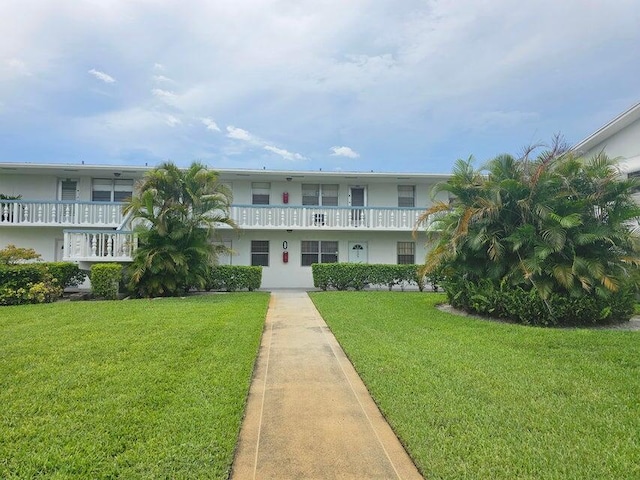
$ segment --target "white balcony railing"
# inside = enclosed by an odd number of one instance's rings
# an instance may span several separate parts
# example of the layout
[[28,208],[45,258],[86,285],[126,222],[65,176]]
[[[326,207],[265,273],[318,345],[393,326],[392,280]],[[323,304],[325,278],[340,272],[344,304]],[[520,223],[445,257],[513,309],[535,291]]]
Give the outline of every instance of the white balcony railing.
[[74,230],[64,230],[64,247],[63,260],[68,261],[105,262],[130,262],[138,244],[137,234],[129,231],[120,231],[110,230],[106,231]]
[[50,201],[0,200],[0,225],[45,226],[53,226],[57,225],[66,226],[101,227],[117,227],[121,225],[123,219],[122,210],[123,203],[92,202]]
[[[371,207],[336,207],[269,205],[232,205],[231,216],[240,228],[253,229],[313,229],[344,230],[361,229],[392,231],[411,231],[415,226],[417,219],[425,211],[419,208]],[[58,226],[107,228],[126,227],[122,213],[123,203],[47,201],[0,200],[0,226],[9,225],[36,226]]]
[[[366,229],[384,231],[409,231],[413,229],[418,217],[423,213],[422,209],[416,208],[342,207],[299,207],[277,206],[249,206],[237,205],[232,207],[232,216],[241,228],[256,229],[318,229],[337,230]],[[138,244],[137,235],[131,231],[113,230],[64,230],[64,260],[84,262],[130,262]]]
[[241,228],[254,229],[317,229],[338,230],[365,229],[387,231],[412,231],[419,216],[423,213],[425,209],[417,208],[357,207],[322,207],[300,206],[277,206],[233,205],[231,211],[231,216]]

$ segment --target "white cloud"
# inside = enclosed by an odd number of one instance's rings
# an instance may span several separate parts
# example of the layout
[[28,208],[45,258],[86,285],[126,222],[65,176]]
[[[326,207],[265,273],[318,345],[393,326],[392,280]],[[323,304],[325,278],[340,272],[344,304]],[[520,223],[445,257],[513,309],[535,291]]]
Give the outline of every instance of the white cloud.
[[330,149],[332,151],[331,156],[340,156],[350,158],[358,158],[360,155],[349,147],[345,146],[335,146]]
[[163,75],[155,75],[151,78],[157,83],[170,83],[175,84],[175,81],[172,79]]
[[227,137],[230,138],[243,141],[252,143],[256,143],[257,139],[254,137],[247,131],[243,129],[232,126],[227,126]]
[[207,130],[215,131],[217,132],[221,132],[221,130],[215,121],[210,118],[202,118],[201,120],[204,125],[206,126]]
[[226,137],[236,140],[239,140],[245,142],[250,145],[256,147],[261,147],[265,150],[275,154],[286,160],[292,161],[301,160],[306,160],[307,158],[300,154],[270,145],[270,143],[250,133],[246,130],[232,126],[227,126],[226,128],[227,132]]
[[174,93],[169,91],[157,88],[156,88],[151,91],[154,96],[163,101],[170,104],[174,103],[176,101],[177,97]]
[[164,71],[165,69],[164,65],[160,63],[155,63],[153,68],[157,71]]
[[113,77],[103,72],[99,71],[95,69],[92,69],[87,72],[92,75],[96,78],[108,84],[115,83],[116,81]]
[[177,125],[182,124],[182,121],[178,118],[173,115],[169,114],[165,114],[165,122],[168,126],[173,127]]
[[266,150],[276,154],[287,160],[304,160],[307,158],[300,154],[287,151],[288,150],[278,148],[273,146],[266,145],[264,148]]

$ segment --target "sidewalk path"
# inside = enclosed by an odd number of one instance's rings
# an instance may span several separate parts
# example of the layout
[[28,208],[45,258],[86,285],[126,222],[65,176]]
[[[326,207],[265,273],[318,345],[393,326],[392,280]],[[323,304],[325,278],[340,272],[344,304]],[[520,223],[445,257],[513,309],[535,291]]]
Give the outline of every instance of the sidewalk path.
[[259,355],[249,395],[247,410],[231,475],[233,480],[256,479],[418,479],[422,478],[374,403],[365,387],[306,293],[298,291],[281,291],[272,293]]

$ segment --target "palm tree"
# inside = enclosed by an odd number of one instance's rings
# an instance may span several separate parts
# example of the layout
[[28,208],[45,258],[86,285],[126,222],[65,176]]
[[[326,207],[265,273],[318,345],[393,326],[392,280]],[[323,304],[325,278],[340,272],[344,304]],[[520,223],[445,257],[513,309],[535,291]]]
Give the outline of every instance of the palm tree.
[[457,161],[451,180],[435,186],[434,193],[447,192],[452,200],[448,203],[437,202],[421,216],[421,223],[431,220],[430,239],[434,246],[428,255],[424,269],[426,273],[443,268],[450,278],[459,278],[472,283],[489,282],[496,288],[518,287],[528,291],[533,290],[545,301],[553,294],[575,297],[594,294],[600,297],[606,297],[625,288],[637,287],[640,260],[638,235],[629,227],[640,215],[640,209],[631,196],[639,184],[636,179],[622,179],[615,161],[601,153],[590,159],[579,158],[562,147],[557,138],[551,148],[532,159],[530,149],[520,160],[508,155],[497,156],[478,171],[473,168],[473,159]]
[[208,169],[202,163],[194,162],[187,170],[182,170],[169,161],[148,172],[138,186],[137,193],[125,208],[125,214],[130,214],[134,222],[138,223],[139,247],[136,252],[130,273],[131,277],[130,285],[137,294],[145,297],[178,295],[194,287],[204,287],[207,268],[216,262],[218,255],[227,251],[223,245],[213,243],[217,227],[222,224],[237,227],[229,215],[232,197],[229,189],[219,182],[217,173]]

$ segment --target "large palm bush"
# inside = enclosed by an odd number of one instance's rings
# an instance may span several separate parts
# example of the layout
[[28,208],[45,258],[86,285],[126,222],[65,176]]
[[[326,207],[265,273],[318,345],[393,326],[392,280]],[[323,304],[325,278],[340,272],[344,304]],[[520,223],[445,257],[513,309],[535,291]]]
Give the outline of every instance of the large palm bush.
[[226,186],[220,183],[217,173],[195,161],[187,170],[182,170],[172,163],[167,162],[148,172],[137,188],[137,193],[125,208],[125,214],[130,214],[138,232],[139,243],[130,272],[130,287],[141,297],[178,295],[193,287],[204,287],[207,269],[217,258],[226,248],[214,242],[217,227],[224,224],[236,227],[230,216],[231,192]]
[[[587,160],[563,149],[556,140],[552,148],[533,158],[530,151],[519,159],[501,154],[476,171],[472,159],[457,161],[451,180],[435,186],[435,192],[448,192],[451,201],[435,203],[422,217],[422,222],[429,222],[429,234],[434,246],[427,258],[425,271],[443,270],[447,280],[445,286],[452,302],[467,309],[516,318],[524,303],[527,323],[573,323],[619,320],[629,315],[635,289],[638,284],[639,244],[635,228],[640,211],[632,196],[639,183],[634,179],[623,179],[615,162],[602,153]],[[587,314],[575,308],[590,302],[597,311]],[[541,317],[540,322],[531,317],[536,303],[541,306],[535,314]]]

